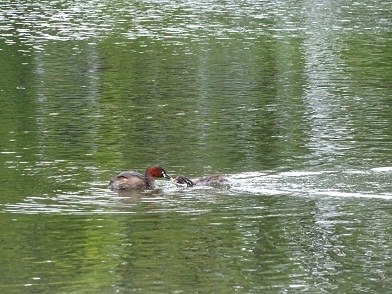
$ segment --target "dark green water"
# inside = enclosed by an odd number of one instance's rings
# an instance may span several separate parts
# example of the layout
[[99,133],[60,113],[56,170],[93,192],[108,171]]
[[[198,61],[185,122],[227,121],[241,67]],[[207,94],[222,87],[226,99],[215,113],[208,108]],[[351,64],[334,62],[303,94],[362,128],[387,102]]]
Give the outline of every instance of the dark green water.
[[[6,293],[331,293],[389,293],[392,280],[392,82],[392,12],[389,2],[364,0],[332,3],[312,1],[135,1],[38,1],[0,2],[0,118],[0,293]],[[230,189],[180,188],[160,180],[155,191],[118,194],[107,189],[108,180],[120,171],[132,169],[142,172],[149,164],[161,163],[171,175],[183,174],[193,178],[217,172],[226,174],[231,183]]]

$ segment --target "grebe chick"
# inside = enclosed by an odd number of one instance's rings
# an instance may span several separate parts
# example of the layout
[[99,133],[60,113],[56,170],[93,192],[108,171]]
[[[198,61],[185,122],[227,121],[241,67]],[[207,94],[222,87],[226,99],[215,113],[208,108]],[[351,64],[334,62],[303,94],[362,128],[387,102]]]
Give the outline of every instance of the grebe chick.
[[144,175],[134,171],[126,171],[122,172],[112,179],[109,183],[109,188],[113,190],[122,190],[145,189],[151,189],[155,188],[155,178],[164,177],[168,179],[172,179],[160,165],[155,165],[147,168]]
[[200,178],[193,180],[190,179],[184,176],[179,176],[172,180],[175,184],[188,187],[199,186],[207,186],[218,187],[226,185],[230,184],[229,183],[226,177],[220,174],[215,174],[217,175],[212,175],[204,176]]

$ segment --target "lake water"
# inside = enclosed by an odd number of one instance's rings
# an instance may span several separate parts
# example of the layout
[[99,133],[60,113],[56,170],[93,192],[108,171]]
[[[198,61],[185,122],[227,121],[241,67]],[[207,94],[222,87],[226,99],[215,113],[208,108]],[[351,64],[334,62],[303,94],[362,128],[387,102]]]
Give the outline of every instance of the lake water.
[[[392,280],[392,50],[391,42],[392,8],[389,1],[128,1],[22,1],[0,1],[0,115],[2,123],[0,130],[0,293],[11,293],[389,293]],[[232,185],[228,188],[180,188],[163,179],[155,190],[117,193],[107,189],[109,179],[122,170],[144,171],[149,164],[162,164],[170,175],[186,175],[192,178],[215,173],[224,173]]]

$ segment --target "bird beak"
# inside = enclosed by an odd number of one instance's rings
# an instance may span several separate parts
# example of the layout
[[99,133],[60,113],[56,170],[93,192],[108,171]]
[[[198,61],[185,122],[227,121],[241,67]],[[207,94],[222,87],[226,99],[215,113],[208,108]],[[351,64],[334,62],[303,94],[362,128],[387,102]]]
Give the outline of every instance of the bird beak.
[[168,178],[166,179],[172,180],[172,177],[165,172],[167,171],[163,171],[162,173],[163,177]]

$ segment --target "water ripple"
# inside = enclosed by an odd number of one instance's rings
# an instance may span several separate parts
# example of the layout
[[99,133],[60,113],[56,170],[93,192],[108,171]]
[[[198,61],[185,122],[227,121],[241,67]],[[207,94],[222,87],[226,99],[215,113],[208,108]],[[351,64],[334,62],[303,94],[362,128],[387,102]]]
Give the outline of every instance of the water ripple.
[[[391,200],[390,184],[392,176],[392,167],[380,167],[365,171],[358,170],[338,171],[295,171],[278,173],[268,172],[250,172],[232,175],[227,175],[231,184],[231,188],[218,189],[209,187],[181,188],[174,186],[170,182],[159,181],[157,190],[151,191],[126,191],[118,193],[110,191],[106,188],[106,184],[97,182],[92,184],[86,183],[86,189],[74,192],[69,192],[62,190],[53,191],[54,195],[32,196],[26,197],[24,201],[13,204],[3,204],[3,212],[30,214],[49,213],[72,214],[118,214],[137,213],[141,208],[143,212],[158,213],[173,211],[191,214],[205,213],[210,210],[210,205],[226,204],[228,209],[242,209],[226,202],[230,199],[249,195],[266,197],[270,196],[279,197],[286,196],[303,198],[324,197],[379,199]],[[370,184],[364,188],[363,184],[364,179]]]
[[[196,39],[212,36],[219,38],[226,38],[234,34],[241,34],[245,37],[251,38],[269,32],[278,38],[283,34],[289,33],[294,36],[300,36],[308,32],[308,27],[322,24],[330,26],[334,30],[345,32],[351,32],[353,27],[350,23],[354,22],[357,9],[365,9],[354,6],[328,5],[317,5],[316,10],[312,4],[312,10],[317,17],[317,21],[307,20],[303,13],[303,9],[309,9],[306,4],[297,4],[274,1],[265,2],[261,5],[256,5],[251,1],[238,2],[234,1],[229,1],[224,4],[208,1],[197,2],[191,1],[134,1],[130,2],[118,1],[111,1],[110,5],[101,1],[92,0],[88,1],[41,1],[37,3],[26,1],[9,3],[5,2],[1,6],[0,22],[1,36],[9,43],[14,43],[16,38],[26,43],[37,42],[45,40],[82,40],[106,37],[113,35],[124,36],[129,39],[144,36],[161,39],[166,38],[192,38]],[[373,30],[381,30],[390,25],[390,18],[386,16],[387,2],[382,2],[375,7],[367,6],[369,13],[366,18],[362,19],[361,25]],[[352,17],[341,20],[339,14]],[[320,21],[319,14],[326,16]],[[328,29],[319,31],[328,33]],[[360,26],[353,29],[362,29]],[[373,25],[376,20],[377,26]]]

